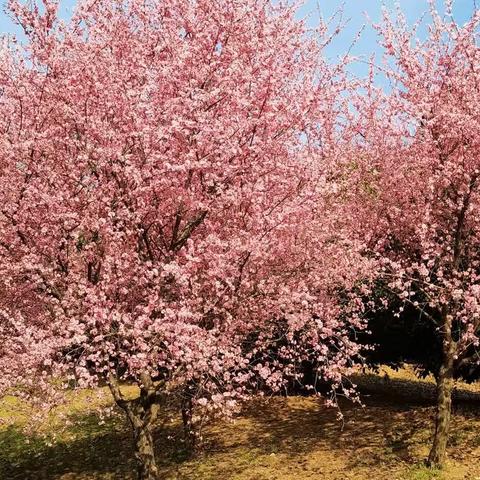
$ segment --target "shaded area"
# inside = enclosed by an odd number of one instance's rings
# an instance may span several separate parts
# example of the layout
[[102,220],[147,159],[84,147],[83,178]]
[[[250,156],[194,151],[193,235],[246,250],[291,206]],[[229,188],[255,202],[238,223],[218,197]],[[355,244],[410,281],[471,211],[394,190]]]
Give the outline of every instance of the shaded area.
[[[58,439],[54,428],[44,436],[27,434],[20,426],[12,425],[0,430],[0,479],[18,480],[89,479],[129,480],[136,478],[132,438],[130,428],[123,414],[119,412],[104,421],[96,413],[69,415],[68,421],[72,426],[58,432]],[[159,457],[159,463],[175,464],[189,458],[179,441],[181,434],[179,422],[170,425],[160,424],[156,432],[156,447]]]
[[[75,426],[66,430],[58,440],[52,438],[56,432],[48,432],[47,439],[39,435],[27,435],[21,427],[11,426],[0,432],[0,478],[16,480],[37,480],[61,478],[97,478],[128,479],[125,473],[132,470],[131,460],[132,456],[131,444],[128,432],[123,424],[112,418],[102,426],[98,416],[92,414],[83,416],[77,415],[70,417]],[[69,477],[61,477],[65,474],[73,474]]]

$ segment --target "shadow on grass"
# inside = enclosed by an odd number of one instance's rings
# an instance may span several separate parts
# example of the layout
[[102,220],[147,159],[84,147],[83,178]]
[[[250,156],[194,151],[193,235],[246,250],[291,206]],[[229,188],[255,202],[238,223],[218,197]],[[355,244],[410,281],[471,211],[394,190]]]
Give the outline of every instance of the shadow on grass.
[[[128,480],[136,478],[132,439],[130,428],[122,414],[118,413],[102,423],[97,414],[73,415],[67,417],[72,426],[61,430],[55,440],[55,432],[49,431],[48,436],[26,434],[21,427],[12,426],[0,431],[0,480],[28,480],[89,479]],[[180,435],[179,427],[162,425],[156,433],[156,449],[159,453],[159,463],[170,465],[184,461],[188,456],[177,440]]]
[[101,426],[97,415],[92,414],[84,416],[73,416],[69,418],[74,426],[61,431],[57,439],[53,438],[55,432],[49,432],[47,437],[25,434],[21,427],[11,426],[0,432],[0,478],[15,480],[51,480],[59,478],[63,475],[77,473],[76,478],[101,478],[105,473],[105,478],[118,479],[128,479],[127,472],[133,470],[130,461],[132,457],[130,437],[126,428],[122,428],[117,419],[111,419]]
[[[156,447],[159,466],[166,479],[270,479],[296,478],[277,474],[277,468],[287,468],[293,472],[308,472],[307,479],[315,471],[318,478],[401,478],[390,475],[390,468],[409,470],[411,464],[421,461],[431,440],[433,424],[435,389],[433,385],[426,382],[395,379],[387,380],[374,375],[362,375],[352,380],[359,385],[365,407],[341,400],[340,407],[344,417],[343,421],[336,420],[336,410],[324,406],[320,400],[302,397],[256,400],[247,405],[235,423],[216,422],[208,426],[205,432],[207,442],[197,457],[191,458],[181,448],[179,423],[171,413],[165,416],[166,421],[156,432]],[[13,426],[0,432],[0,480],[132,480],[136,477],[130,430],[123,416],[115,415],[100,426],[97,414],[69,416],[73,426],[59,432],[57,441],[49,447],[43,438],[26,436],[20,428]],[[469,449],[479,447],[477,411],[480,404],[480,394],[458,391],[455,407],[457,415],[453,419],[450,454],[468,455]],[[331,477],[325,474],[324,467],[338,461],[338,472],[345,472],[345,476]],[[357,472],[376,472],[372,477],[356,476]]]

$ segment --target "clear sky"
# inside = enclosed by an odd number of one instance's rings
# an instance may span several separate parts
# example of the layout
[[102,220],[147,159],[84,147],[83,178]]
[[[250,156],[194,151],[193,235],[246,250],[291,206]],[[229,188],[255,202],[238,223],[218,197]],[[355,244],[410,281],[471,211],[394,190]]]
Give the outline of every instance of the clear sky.
[[[330,16],[343,4],[344,8],[344,19],[348,21],[347,26],[328,49],[327,54],[333,61],[347,50],[356,34],[361,28],[364,23],[366,26],[360,39],[351,51],[352,55],[367,57],[374,52],[381,53],[376,44],[376,34],[369,25],[366,15],[374,22],[380,19],[382,5],[393,10],[397,2],[399,1],[402,9],[410,21],[415,21],[426,10],[428,5],[427,0],[314,0],[304,0],[304,5],[298,14],[303,17],[308,17],[308,21],[313,25],[318,19],[318,12],[326,18]],[[458,24],[462,24],[468,19],[474,8],[475,0],[456,0],[454,4],[454,17]],[[0,32],[5,33],[15,32],[14,27],[2,10],[0,14]],[[61,0],[62,14],[67,17],[75,4],[75,0]],[[365,64],[359,63],[351,67],[353,73],[360,74],[366,72]],[[443,0],[437,0],[438,7],[442,10]],[[2,4],[5,0],[0,0]]]
[[[346,26],[327,51],[327,55],[334,61],[340,55],[344,54],[351,44],[358,31],[365,25],[361,36],[350,52],[353,55],[367,59],[373,53],[381,55],[381,50],[376,43],[377,36],[370,24],[380,21],[382,12],[382,6],[392,11],[396,11],[396,5],[399,4],[409,22],[414,23],[427,11],[429,6],[427,0],[318,0],[307,0],[300,14],[309,18],[309,22],[313,24],[318,16],[318,9],[325,19],[330,16],[343,5],[344,19],[348,22]],[[456,22],[462,26],[469,19],[475,8],[475,0],[454,0],[453,16]],[[359,63],[352,66],[351,70],[358,74],[363,74],[367,72],[369,67],[365,64]],[[437,7],[440,12],[444,11],[444,0],[436,0]],[[420,36],[425,34],[425,28],[418,31]],[[428,23],[430,19],[426,17],[424,22]],[[480,0],[476,5],[480,9]]]

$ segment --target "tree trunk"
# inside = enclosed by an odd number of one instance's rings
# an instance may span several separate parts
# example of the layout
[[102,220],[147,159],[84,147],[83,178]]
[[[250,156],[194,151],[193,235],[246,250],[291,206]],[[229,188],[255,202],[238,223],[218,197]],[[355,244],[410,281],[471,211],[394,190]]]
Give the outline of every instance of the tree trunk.
[[151,378],[148,374],[141,374],[140,377],[141,384],[139,397],[131,400],[126,400],[123,396],[120,390],[117,379],[110,374],[108,381],[109,387],[118,406],[122,408],[125,412],[133,429],[134,439],[134,454],[137,464],[138,480],[160,480],[159,473],[155,458],[154,443],[152,432],[159,410],[159,403],[158,386],[155,386]]
[[138,480],[159,480],[159,473],[155,458],[154,445],[151,427],[142,425],[137,428],[134,428],[134,441],[135,451],[134,455],[137,463]]
[[443,324],[444,336],[442,362],[437,380],[437,404],[435,430],[433,444],[428,457],[428,464],[433,467],[443,467],[446,457],[446,450],[450,426],[452,399],[452,393],[454,381],[453,376],[453,368],[455,348],[455,343],[452,338],[451,330],[452,326],[452,321],[450,315],[446,315]]
[[196,438],[194,426],[193,421],[193,405],[191,396],[186,396],[182,401],[182,409],[181,407],[184,432],[184,440],[186,448],[192,453],[195,448],[196,442]]

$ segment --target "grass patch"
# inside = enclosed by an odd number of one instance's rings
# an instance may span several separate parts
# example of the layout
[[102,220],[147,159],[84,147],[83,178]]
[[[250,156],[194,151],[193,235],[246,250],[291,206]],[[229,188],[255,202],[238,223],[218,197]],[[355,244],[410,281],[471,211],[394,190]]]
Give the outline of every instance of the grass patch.
[[420,465],[412,466],[404,480],[444,480],[443,472],[437,469],[432,469],[424,465]]

